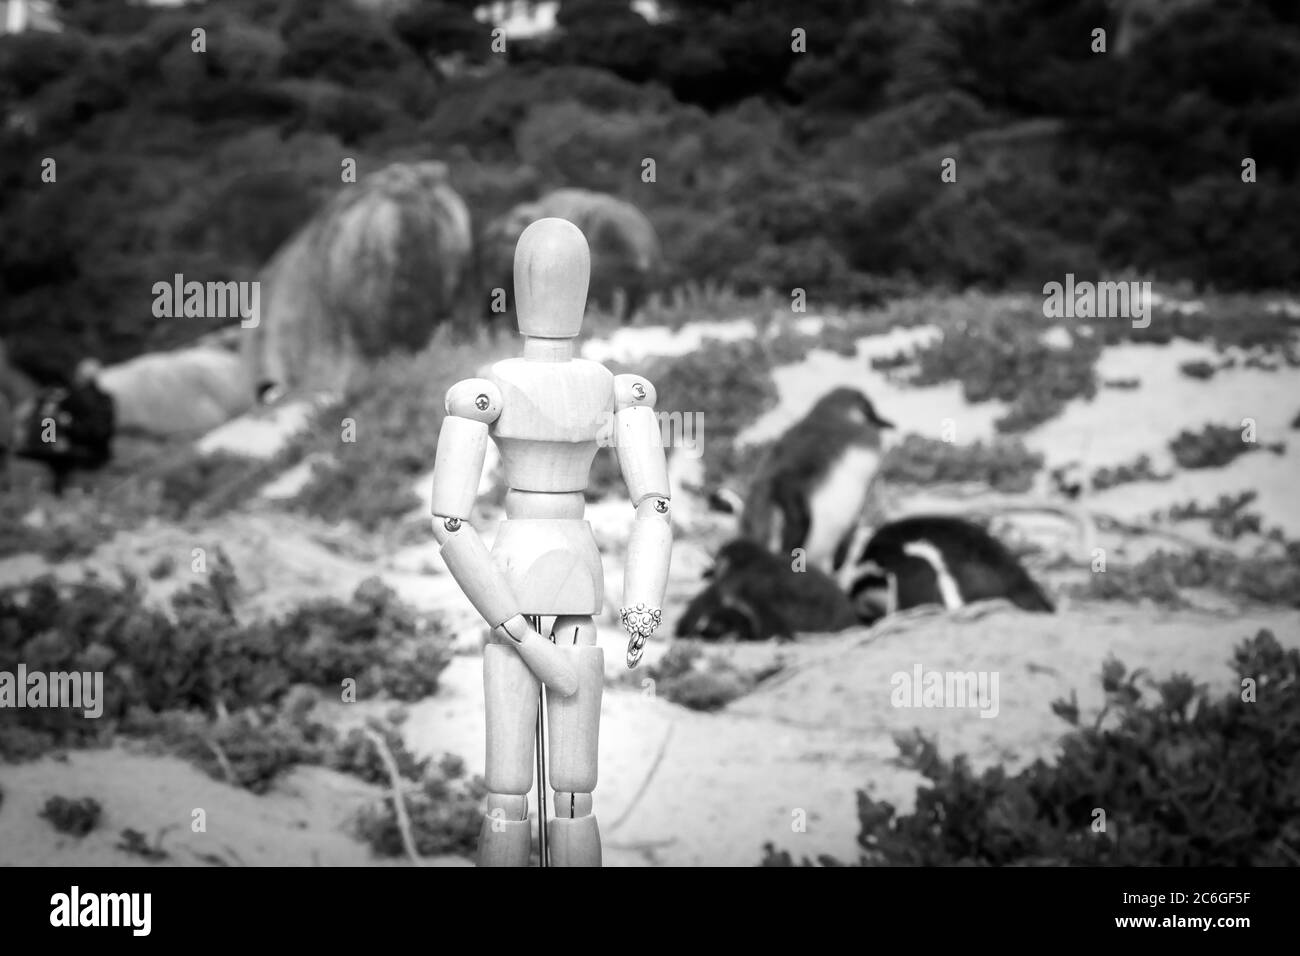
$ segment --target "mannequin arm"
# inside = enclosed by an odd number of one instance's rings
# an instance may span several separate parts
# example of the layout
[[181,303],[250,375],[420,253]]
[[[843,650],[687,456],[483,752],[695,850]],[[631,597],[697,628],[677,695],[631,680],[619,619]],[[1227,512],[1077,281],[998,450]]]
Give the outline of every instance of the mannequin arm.
[[629,542],[625,567],[623,599],[620,615],[630,638],[626,661],[629,667],[635,667],[642,655],[646,642],[660,623],[670,563],[672,542],[669,487],[666,460],[655,409],[656,393],[649,381],[635,375],[617,375],[615,379],[615,436],[617,456],[636,514]]

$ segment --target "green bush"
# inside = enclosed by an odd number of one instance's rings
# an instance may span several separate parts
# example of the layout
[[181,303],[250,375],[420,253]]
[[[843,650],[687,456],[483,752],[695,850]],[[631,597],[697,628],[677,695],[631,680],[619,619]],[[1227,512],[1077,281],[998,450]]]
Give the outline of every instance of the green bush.
[[[1155,683],[1111,658],[1101,673],[1106,707],[1091,727],[1081,723],[1076,702],[1056,701],[1052,710],[1074,727],[1065,737],[1056,763],[1040,760],[1013,776],[998,766],[975,775],[964,756],[942,759],[934,743],[918,735],[897,739],[903,762],[931,782],[918,792],[915,811],[900,816],[891,804],[858,793],[860,865],[935,865],[1296,866],[1300,836],[1300,684],[1300,651],[1283,648],[1270,631],[1263,630],[1237,647],[1231,664],[1243,688],[1216,699],[1183,674]],[[766,844],[764,865],[793,866],[790,854]],[[1096,829],[1097,809],[1105,812],[1105,830]],[[823,865],[843,865],[824,856]]]

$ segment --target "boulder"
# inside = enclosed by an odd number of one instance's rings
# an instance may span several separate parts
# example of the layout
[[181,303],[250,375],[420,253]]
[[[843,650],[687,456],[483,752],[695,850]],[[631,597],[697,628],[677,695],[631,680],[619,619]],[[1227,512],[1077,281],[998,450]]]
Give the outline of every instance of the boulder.
[[309,388],[337,391],[359,365],[395,350],[418,350],[426,344],[437,325],[457,315],[472,254],[471,220],[466,205],[449,184],[446,165],[437,161],[391,165],[343,190],[275,253],[260,275],[260,321],[241,338],[248,377],[259,393],[270,387],[280,390]]

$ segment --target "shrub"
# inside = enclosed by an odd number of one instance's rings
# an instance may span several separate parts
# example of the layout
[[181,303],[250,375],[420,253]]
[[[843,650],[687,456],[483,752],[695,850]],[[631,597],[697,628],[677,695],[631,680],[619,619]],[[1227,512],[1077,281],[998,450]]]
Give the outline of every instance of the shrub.
[[1213,363],[1203,360],[1194,360],[1181,363],[1179,367],[1182,374],[1195,379],[1208,380],[1218,371],[1218,366]]
[[737,474],[739,454],[735,441],[740,432],[776,404],[777,394],[771,372],[774,362],[770,351],[760,342],[752,340],[729,342],[709,340],[695,351],[681,356],[658,359],[648,364],[644,374],[655,385],[658,396],[657,409],[662,412],[679,412],[684,416],[702,412],[705,473],[707,484],[717,486],[724,478]]
[[[1261,446],[1256,443],[1244,440],[1241,428],[1208,424],[1199,432],[1184,430],[1170,442],[1169,447],[1179,467],[1191,469],[1222,467],[1243,454],[1259,450]],[[1280,455],[1284,450],[1284,445],[1278,444],[1265,447]]]
[[[511,346],[482,339],[452,344],[450,330],[439,330],[430,345],[419,354],[390,356],[359,377],[341,401],[318,412],[313,427],[305,430],[281,460],[287,465],[317,454],[320,458],[310,479],[290,501],[290,508],[336,522],[350,519],[370,531],[410,513],[420,502],[414,489],[418,479],[433,468],[446,391],[458,380],[474,377],[483,365],[505,355]],[[339,422],[346,417],[356,421],[356,441],[340,442]]]
[[[1259,697],[1245,701],[1240,690],[1215,699],[1183,674],[1158,683],[1127,672],[1123,664],[1111,658],[1101,672],[1106,706],[1091,727],[1081,723],[1076,702],[1056,701],[1052,710],[1072,726],[1055,764],[1040,760],[1014,776],[997,766],[975,775],[964,756],[943,760],[933,742],[916,735],[896,740],[904,762],[931,782],[918,792],[915,811],[900,816],[892,805],[858,792],[860,865],[1073,865],[1242,866],[1295,865],[1300,836],[1300,780],[1293,771],[1300,759],[1300,650],[1284,650],[1270,631],[1263,630],[1237,647],[1231,664],[1243,687],[1248,679]],[[792,856],[767,843],[763,865],[792,866]],[[1095,807],[1105,810],[1105,831],[1094,833]],[[834,858],[822,857],[823,865],[840,865]]]
[[1260,555],[1243,558],[1221,551],[1199,548],[1183,553],[1156,552],[1127,568],[1112,567],[1105,572],[1091,574],[1086,584],[1073,589],[1078,596],[1108,600],[1138,601],[1146,598],[1163,605],[1178,606],[1187,604],[1181,589],[1212,589],[1244,600],[1288,606],[1300,606],[1300,543],[1289,543],[1284,555]]
[[[296,684],[312,684],[336,694],[343,678],[354,678],[361,696],[387,695],[410,701],[436,692],[439,673],[450,663],[450,638],[437,620],[424,621],[376,579],[361,583],[350,601],[322,600],[308,603],[282,618],[244,623],[235,612],[239,584],[224,554],[219,552],[206,579],[172,596],[168,614],[147,605],[142,587],[130,576],[115,587],[91,575],[78,583],[63,585],[50,575],[0,591],[0,670],[14,671],[20,661],[30,670],[104,672],[102,720],[83,720],[80,711],[56,708],[24,708],[0,725],[0,758],[24,759],[55,745],[84,745],[108,740],[116,726],[146,732],[173,730],[178,740],[205,726],[208,718],[236,715],[215,728],[219,741],[229,734],[259,737],[252,751],[308,752],[315,742],[297,719],[281,727],[274,717]],[[251,751],[246,760],[254,768],[266,760]],[[256,780],[262,776],[254,769],[236,776]]]
[[145,736],[161,743],[163,749],[189,760],[214,779],[260,794],[268,792],[283,773],[300,764],[324,763],[334,739],[334,732],[323,725],[306,719],[304,714],[284,712],[271,705],[246,708],[226,717],[213,718],[197,711],[170,710],[155,714],[140,709],[123,722],[122,730],[134,736]]
[[386,767],[366,729],[380,736],[384,741],[402,777],[413,780],[421,780],[429,769],[430,758],[417,759],[406,747],[398,725],[371,719],[364,728],[351,728],[330,754],[328,765],[332,768],[350,774],[370,783],[384,785],[390,782]]
[[1172,522],[1199,519],[1209,519],[1213,535],[1229,540],[1235,540],[1247,533],[1260,533],[1262,520],[1258,513],[1247,513],[1242,510],[1259,496],[1256,491],[1246,491],[1234,496],[1221,495],[1213,505],[1204,506],[1192,501],[1184,505],[1175,505],[1169,509],[1168,516]]
[[752,690],[758,681],[776,672],[776,668],[753,674],[742,671],[720,656],[708,656],[697,645],[687,642],[675,642],[657,662],[647,668],[647,675],[654,683],[654,692],[658,696],[693,710],[710,711],[719,709]]
[[980,441],[963,445],[909,434],[883,457],[879,475],[890,482],[924,485],[947,482],[980,482],[1000,492],[1020,493],[1030,490],[1035,476],[1043,467],[1044,459],[1041,454],[1030,451],[1020,439],[997,438],[987,445]]
[[1102,467],[1093,472],[1090,481],[1091,489],[1101,491],[1123,484],[1142,481],[1164,481],[1172,479],[1172,474],[1161,474],[1154,471],[1150,458],[1144,454],[1130,463],[1118,465],[1112,468]]
[[965,400],[976,403],[995,399],[1010,404],[1007,414],[995,424],[1000,432],[1022,432],[1054,417],[1073,398],[1091,398],[1096,392],[1095,366],[1102,347],[1096,336],[1080,331],[1070,332],[1071,346],[1061,350],[1043,340],[1041,316],[1009,310],[974,314],[970,319],[945,330],[941,336],[912,353],[917,368],[909,381],[919,387],[954,381],[961,383]]
[[268,464],[245,456],[223,452],[207,455],[188,445],[183,449],[161,456],[154,451],[133,456],[103,472],[92,492],[72,489],[59,498],[29,486],[17,489],[0,500],[0,555],[35,552],[53,563],[87,556],[123,529],[136,528],[151,520],[175,521],[219,515],[247,501],[272,474]]
[[[485,783],[478,777],[466,779],[463,760],[449,755],[425,767],[417,788],[406,791],[404,796],[415,850],[421,856],[452,853],[471,855],[475,849],[483,818],[481,803],[487,792]],[[405,851],[391,793],[379,803],[362,808],[355,822],[356,834],[370,845],[375,854],[382,857],[402,856]]]
[[71,799],[55,795],[47,800],[40,814],[45,819],[59,832],[82,837],[98,826],[102,812],[102,808],[98,801],[88,797]]

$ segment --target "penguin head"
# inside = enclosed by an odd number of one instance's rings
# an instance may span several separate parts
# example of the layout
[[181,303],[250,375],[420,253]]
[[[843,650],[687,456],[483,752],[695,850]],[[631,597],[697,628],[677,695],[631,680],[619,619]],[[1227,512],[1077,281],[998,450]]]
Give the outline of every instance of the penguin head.
[[869,398],[860,390],[845,386],[841,386],[830,391],[819,400],[814,409],[817,414],[873,427],[877,429],[891,429],[895,427],[894,423],[884,418],[877,412]]

